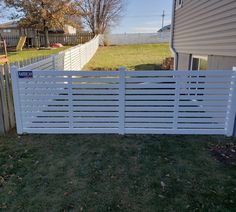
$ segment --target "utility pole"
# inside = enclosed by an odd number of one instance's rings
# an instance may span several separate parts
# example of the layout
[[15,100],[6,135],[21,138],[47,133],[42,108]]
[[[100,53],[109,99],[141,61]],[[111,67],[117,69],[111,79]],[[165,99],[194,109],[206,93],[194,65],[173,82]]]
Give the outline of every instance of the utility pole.
[[162,19],[162,29],[164,26],[164,22],[165,18],[166,14],[165,16],[165,10],[163,10]]

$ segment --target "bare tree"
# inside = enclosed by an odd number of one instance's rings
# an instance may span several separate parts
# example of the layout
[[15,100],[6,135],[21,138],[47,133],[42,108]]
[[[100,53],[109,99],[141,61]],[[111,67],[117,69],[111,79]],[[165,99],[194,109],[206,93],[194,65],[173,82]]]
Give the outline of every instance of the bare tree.
[[22,17],[20,21],[20,25],[24,27],[33,27],[36,29],[44,31],[45,39],[45,46],[48,47],[49,45],[49,40],[48,33],[49,29],[56,29],[64,27],[65,24],[69,24],[73,25],[72,20],[70,17],[79,15],[77,6],[79,5],[72,0],[3,0],[7,7],[13,8],[17,10],[18,14],[22,14]]
[[87,26],[89,27],[94,34],[103,34],[119,19],[123,9],[123,0],[83,0],[81,4],[79,6],[84,17],[84,21]]

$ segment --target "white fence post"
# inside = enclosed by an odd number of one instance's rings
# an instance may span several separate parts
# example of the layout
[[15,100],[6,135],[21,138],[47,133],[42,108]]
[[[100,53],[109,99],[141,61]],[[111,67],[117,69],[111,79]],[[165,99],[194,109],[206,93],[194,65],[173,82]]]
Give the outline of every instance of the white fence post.
[[23,134],[22,118],[21,111],[20,96],[18,83],[18,69],[13,67],[12,68],[11,72],[12,78],[13,96],[14,103],[15,115],[16,121],[17,133],[21,135],[22,134]]
[[125,133],[125,89],[126,91],[125,86],[126,82],[125,81],[126,75],[126,71],[124,67],[121,67],[119,70],[119,133],[120,135],[124,135]]
[[229,103],[227,115],[226,122],[226,135],[228,136],[232,136],[234,133],[236,117],[236,67],[234,67],[233,70],[231,85],[230,92]]

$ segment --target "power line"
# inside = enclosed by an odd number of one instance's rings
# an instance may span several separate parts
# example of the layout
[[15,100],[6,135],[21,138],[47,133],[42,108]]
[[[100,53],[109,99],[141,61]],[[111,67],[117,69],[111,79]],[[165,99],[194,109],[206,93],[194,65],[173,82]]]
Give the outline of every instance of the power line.
[[[158,14],[160,15],[144,15],[130,16],[123,16],[126,18],[140,18],[153,17],[159,17],[164,15],[162,14]],[[165,16],[170,16],[167,14],[165,14]]]

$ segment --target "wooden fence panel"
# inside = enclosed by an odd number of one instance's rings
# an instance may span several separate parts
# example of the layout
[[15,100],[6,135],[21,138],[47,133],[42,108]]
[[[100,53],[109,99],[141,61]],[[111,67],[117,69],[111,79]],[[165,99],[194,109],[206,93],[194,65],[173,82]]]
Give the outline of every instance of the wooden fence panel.
[[2,134],[9,131],[11,129],[15,127],[15,116],[13,100],[13,96],[10,70],[10,66],[8,64],[6,65],[2,65],[0,68],[0,134]]

